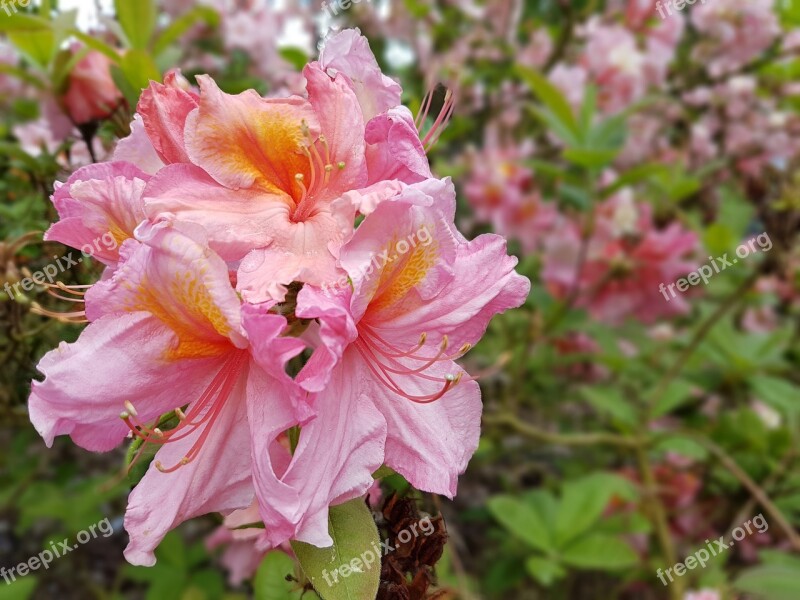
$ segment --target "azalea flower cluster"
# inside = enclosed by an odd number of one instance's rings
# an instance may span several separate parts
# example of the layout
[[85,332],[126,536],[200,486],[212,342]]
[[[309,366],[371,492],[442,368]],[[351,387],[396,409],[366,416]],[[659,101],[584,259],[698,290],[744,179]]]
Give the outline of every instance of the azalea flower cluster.
[[[45,380],[33,384],[29,405],[31,421],[49,446],[61,434],[90,451],[109,451],[130,438],[157,452],[144,477],[131,493],[124,524],[131,538],[125,556],[132,564],[153,565],[155,548],[171,528],[198,515],[219,511],[243,525],[261,522],[256,546],[262,551],[296,539],[325,548],[333,543],[328,531],[328,507],[364,495],[373,484],[372,474],[385,463],[419,489],[452,497],[479,439],[481,407],[479,385],[455,362],[479,340],[493,315],[523,303],[530,289],[529,281],[516,273],[502,237],[486,234],[468,242],[454,226],[455,194],[452,182],[433,177],[413,115],[400,103],[401,86],[381,73],[364,37],[352,29],[329,39],[319,58],[305,67],[306,94],[266,99],[251,91],[229,96],[209,76],[198,76],[196,89],[176,71],[143,91],[130,137],[120,141],[110,162],[85,166],[56,188],[53,201],[60,217],[45,237],[77,248],[110,231],[119,248],[96,256],[107,266],[101,280],[87,289],[58,285],[61,296],[86,305],[62,318],[90,323],[77,341],[46,354],[39,366]],[[373,269],[366,268],[373,259],[424,228],[431,240]],[[345,276],[349,286],[330,286]]]

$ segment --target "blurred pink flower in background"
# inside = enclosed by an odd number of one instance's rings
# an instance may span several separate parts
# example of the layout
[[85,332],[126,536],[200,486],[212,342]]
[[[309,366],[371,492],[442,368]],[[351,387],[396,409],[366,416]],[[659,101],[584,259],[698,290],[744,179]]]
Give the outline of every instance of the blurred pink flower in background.
[[704,589],[699,591],[691,591],[686,593],[683,600],[722,600],[722,596],[720,594],[717,590],[709,589]]
[[[633,191],[626,189],[595,207],[594,231],[586,242],[582,241],[581,228],[575,221],[567,221],[547,238],[544,251],[542,277],[549,291],[561,300],[576,293],[576,305],[587,309],[594,318],[616,324],[628,317],[636,318],[646,323],[653,323],[656,319],[686,313],[691,308],[685,298],[679,295],[668,302],[659,291],[659,285],[672,283],[698,266],[691,256],[699,250],[697,235],[675,222],[661,230],[655,228],[649,204],[633,201]],[[581,249],[585,243],[585,254]]]
[[488,130],[486,144],[481,150],[472,149],[466,158],[471,172],[464,186],[465,194],[478,220],[492,224],[495,231],[507,237],[519,240],[525,252],[530,253],[541,247],[545,234],[552,230],[559,215],[557,209],[553,204],[544,201],[534,179],[534,171],[523,163],[532,157],[534,148],[532,141],[528,140],[521,142],[510,141],[505,143],[500,142],[497,128]]
[[[75,124],[80,125],[96,120],[101,120],[110,116],[124,99],[112,78],[110,70],[112,62],[108,57],[97,51],[91,49],[75,66],[68,78],[67,89],[61,101],[66,112]],[[82,46],[75,43],[72,47],[73,54],[80,51]]]
[[735,71],[754,59],[772,44],[781,31],[774,9],[775,0],[725,0],[704,2],[692,7],[690,14],[693,25],[701,36],[693,57],[699,64],[705,64],[710,74],[715,77]]

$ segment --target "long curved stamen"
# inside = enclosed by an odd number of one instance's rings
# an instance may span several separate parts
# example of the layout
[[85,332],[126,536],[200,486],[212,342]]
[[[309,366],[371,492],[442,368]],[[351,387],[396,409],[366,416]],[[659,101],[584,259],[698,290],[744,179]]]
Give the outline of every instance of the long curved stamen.
[[426,151],[427,152],[435,145],[445,128],[455,109],[455,101],[454,96],[451,90],[447,90],[442,108],[434,123],[422,141]]
[[309,184],[308,189],[312,191],[315,189],[316,179],[316,169],[315,160],[308,148],[304,146],[303,153],[308,160],[310,168],[311,179]]
[[[418,354],[424,345],[427,338],[426,334],[421,334],[419,343],[410,350],[404,352],[388,343],[373,329],[362,322],[360,329],[360,335],[354,345],[377,380],[391,391],[415,403],[424,404],[440,399],[446,392],[462,380],[463,372],[442,376],[429,374],[425,372],[438,363],[451,363],[472,348],[470,344],[464,344],[456,354],[446,355],[448,344],[448,337],[444,335],[437,351],[433,356]],[[401,385],[395,380],[395,376],[410,377],[441,384],[442,388],[438,392],[425,395],[416,395],[402,389]],[[412,366],[404,364],[399,359],[422,361],[422,365]]]
[[170,473],[190,463],[197,458],[216,421],[226,405],[227,401],[238,382],[247,356],[246,352],[236,352],[225,363],[198,400],[193,403],[187,414],[177,407],[174,412],[180,423],[173,429],[163,431],[157,427],[150,427],[135,420],[137,415],[135,407],[129,402],[125,403],[125,410],[120,416],[135,436],[141,438],[145,445],[149,443],[161,445],[186,439],[200,431],[200,435],[186,454],[179,462],[171,467],[165,468],[158,460],[154,464],[158,470],[165,473]]
[[56,312],[46,309],[36,302],[32,302],[30,310],[31,313],[50,318],[66,323],[77,324],[89,323],[86,318],[85,311],[80,311],[61,313]]
[[382,369],[377,369],[372,362],[364,344],[357,341],[355,345],[358,350],[362,355],[368,367],[380,382],[391,391],[413,402],[420,404],[425,404],[433,402],[439,399],[454,385],[460,380],[459,376],[449,375],[442,379],[444,386],[438,393],[428,395],[420,396],[410,394],[401,389],[397,383]]
[[426,119],[432,102],[433,94],[434,90],[430,89],[426,94],[423,99],[422,106],[421,104],[420,110],[415,119],[415,125],[417,129],[420,133]]

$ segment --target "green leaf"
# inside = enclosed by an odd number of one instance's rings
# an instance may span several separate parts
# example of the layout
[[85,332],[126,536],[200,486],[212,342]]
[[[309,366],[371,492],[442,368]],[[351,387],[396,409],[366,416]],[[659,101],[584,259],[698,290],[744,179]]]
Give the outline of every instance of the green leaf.
[[597,89],[595,86],[590,84],[586,86],[582,105],[579,117],[579,126],[581,134],[581,137],[585,137],[585,133],[591,130],[592,124],[596,109]]
[[635,405],[629,400],[623,397],[617,389],[609,387],[604,388],[596,387],[582,387],[581,393],[592,406],[599,412],[611,416],[615,424],[625,425],[628,429],[636,427],[639,421]]
[[142,50],[147,48],[154,31],[156,23],[156,8],[153,0],[115,0],[115,8],[118,20],[126,36],[131,48]]
[[552,112],[554,116],[570,130],[574,135],[579,136],[580,130],[571,106],[559,89],[557,88],[541,74],[533,69],[517,64],[516,71],[519,75],[530,87],[537,95],[545,106]]
[[[161,82],[161,76],[152,58],[147,52],[140,50],[129,50],[123,55],[120,67],[131,87],[136,93],[137,99],[143,89],[149,86],[150,80]],[[135,101],[132,106],[136,105]]]
[[294,576],[295,563],[293,559],[284,552],[275,550],[267,554],[259,567],[254,580],[254,590],[255,600],[298,600],[303,596],[302,589],[297,584],[287,579],[287,576]]
[[329,530],[334,542],[332,547],[320,548],[298,541],[292,541],[292,547],[305,574],[323,600],[358,600],[376,597],[380,580],[380,566],[381,556],[378,532],[370,511],[362,499],[358,498],[331,508],[329,515]]
[[71,33],[73,35],[90,48],[103,54],[113,62],[113,63],[118,64],[121,59],[120,53],[113,47],[94,37],[74,29]]
[[760,399],[788,417],[795,415],[800,407],[800,388],[788,381],[774,377],[760,375],[750,378],[750,384],[754,392]]
[[589,168],[595,168],[604,166],[612,162],[615,157],[619,153],[619,149],[595,149],[572,147],[565,150],[563,154],[566,159],[577,165]]
[[302,49],[294,47],[284,47],[279,49],[279,53],[281,57],[294,67],[298,71],[302,70],[305,64],[309,62],[309,58]]
[[621,175],[610,185],[601,192],[604,198],[612,195],[621,189],[628,186],[634,185],[647,180],[657,174],[663,174],[667,168],[663,165],[658,163],[650,163],[637,166],[625,172]]
[[695,386],[683,379],[674,379],[668,386],[659,399],[653,410],[654,417],[660,417],[671,412],[691,399]]
[[28,576],[9,583],[4,582],[0,587],[0,600],[27,600],[32,597],[37,585],[37,580],[35,576]]
[[591,569],[614,570],[628,568],[638,563],[638,556],[628,544],[613,536],[597,533],[577,540],[562,551],[561,556],[564,562],[572,566],[585,569]]
[[566,573],[562,566],[552,559],[533,556],[526,560],[525,566],[529,574],[545,587],[549,587],[558,580],[562,578]]
[[562,548],[577,537],[584,533],[596,523],[615,495],[630,497],[630,483],[618,476],[603,473],[599,473],[565,483],[555,522],[556,542],[558,547]]
[[0,31],[8,32],[15,31],[51,30],[51,25],[49,21],[38,16],[27,14],[17,13],[7,17],[4,12],[0,12]]
[[196,24],[201,21],[212,27],[216,27],[219,22],[219,15],[216,11],[209,7],[201,6],[197,6],[174,20],[160,35],[154,45],[153,54],[158,57],[191,28]]
[[491,514],[500,524],[512,534],[532,547],[549,554],[554,550],[552,535],[545,520],[535,507],[510,496],[495,496],[489,500],[488,507]]
[[800,596],[800,565],[791,566],[787,565],[764,565],[745,571],[733,584],[734,588],[743,592],[749,593],[759,600],[797,600]]
[[46,29],[16,30],[8,32],[8,38],[20,52],[23,56],[36,66],[46,71],[57,50],[56,44],[55,33],[51,27]]
[[708,455],[707,449],[698,442],[689,437],[678,434],[671,434],[666,436],[657,443],[655,447],[655,451],[673,453],[699,460],[704,460]]

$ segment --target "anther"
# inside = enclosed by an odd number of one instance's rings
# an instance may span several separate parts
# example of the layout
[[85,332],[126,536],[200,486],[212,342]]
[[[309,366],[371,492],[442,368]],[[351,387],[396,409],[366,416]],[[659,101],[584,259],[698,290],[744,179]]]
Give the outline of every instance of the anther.
[[128,399],[124,403],[126,410],[131,416],[135,417],[139,416],[137,411],[133,405]]

